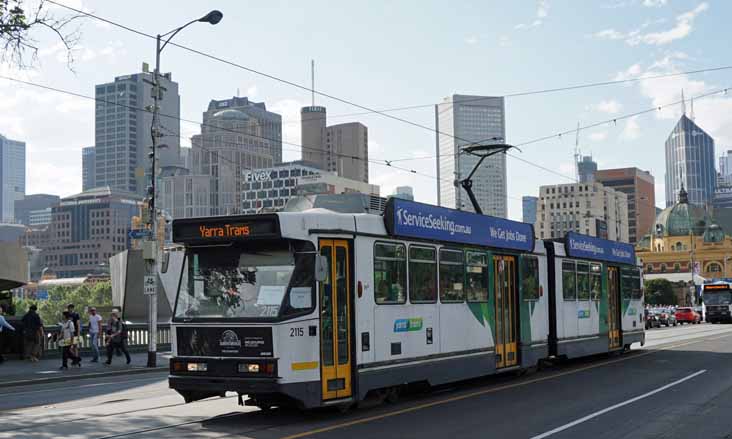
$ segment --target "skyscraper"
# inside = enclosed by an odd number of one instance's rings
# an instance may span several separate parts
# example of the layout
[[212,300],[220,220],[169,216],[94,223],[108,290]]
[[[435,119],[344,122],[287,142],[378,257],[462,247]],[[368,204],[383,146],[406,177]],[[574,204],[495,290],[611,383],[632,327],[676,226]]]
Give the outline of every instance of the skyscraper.
[[15,218],[14,211],[14,205],[16,200],[22,200],[25,194],[26,182],[26,146],[25,142],[12,140],[0,135],[0,222],[13,222]]
[[627,168],[598,170],[595,174],[595,181],[603,184],[605,188],[610,187],[627,195],[627,213],[628,217],[627,221],[629,232],[629,242],[635,244],[645,235],[650,232],[656,217],[655,206],[655,181],[653,176],[647,171],[633,167]]
[[[474,156],[461,153],[463,147],[472,144],[490,144],[503,143],[505,139],[505,106],[503,97],[493,97],[462,95],[452,95],[436,106],[437,138],[437,150],[438,204],[447,207],[473,211],[473,207],[465,191],[454,185],[454,181],[467,177],[479,159]],[[473,190],[480,205],[485,214],[501,217],[507,217],[506,154],[497,154],[483,161],[482,166],[473,176]]]
[[703,205],[712,204],[716,183],[716,178],[714,148],[714,139],[702,129],[684,113],[665,142],[665,159],[666,163],[665,186],[666,206],[672,206],[675,202],[675,198],[683,185],[688,195],[689,204]]
[[522,221],[525,223],[534,224],[536,221],[536,217],[538,201],[538,197],[532,196],[522,196]]
[[[264,103],[253,103],[245,97],[235,97],[227,100],[212,100],[203,116],[202,134],[193,136],[191,155],[191,176],[208,176],[213,179],[210,184],[210,207],[211,215],[228,215],[240,213],[242,208],[242,171],[270,167],[281,162],[282,154],[281,118],[279,114],[267,111]],[[198,210],[205,208],[202,203],[195,203]],[[207,187],[205,183],[200,182],[199,188]]]
[[46,217],[50,216],[52,208],[60,203],[60,197],[55,195],[45,194],[33,194],[27,195],[22,199],[15,201],[15,222],[21,224],[28,226],[33,226],[38,225],[38,219],[41,217]]
[[598,166],[596,162],[592,160],[592,156],[583,156],[579,162],[578,160],[577,166],[579,177],[580,183],[590,183],[595,181],[595,173],[597,172]]
[[353,180],[368,183],[368,128],[359,122],[355,122],[326,126],[326,108],[319,106],[311,106],[301,108],[301,131],[302,155],[303,161],[313,163],[320,169],[330,172],[335,172],[338,176]]
[[732,150],[727,149],[723,155],[719,157],[719,176],[722,181],[727,184],[732,184]]
[[82,191],[86,191],[95,187],[96,187],[95,180],[95,147],[91,146],[82,148]]
[[[150,173],[149,149],[152,144],[151,131],[152,113],[144,109],[153,104],[151,90],[152,74],[147,72],[116,77],[114,82],[97,85],[95,89],[96,104],[95,123],[95,169],[94,186],[108,186],[113,189],[145,195]],[[159,143],[166,146],[158,148],[157,155],[160,167],[180,166],[180,100],[177,83],[172,81],[170,72],[161,76],[161,83],[164,91],[162,99],[159,103],[163,136]]]

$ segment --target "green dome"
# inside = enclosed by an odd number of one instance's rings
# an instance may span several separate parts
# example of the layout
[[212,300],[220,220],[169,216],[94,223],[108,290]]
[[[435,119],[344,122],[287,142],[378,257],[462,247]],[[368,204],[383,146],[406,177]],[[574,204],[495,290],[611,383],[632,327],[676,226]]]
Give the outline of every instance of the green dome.
[[707,227],[713,224],[711,218],[703,207],[689,204],[686,192],[682,187],[679,196],[679,202],[663,210],[658,216],[655,223],[654,229],[656,236],[688,236],[691,228],[693,235],[700,236],[704,234]]
[[724,232],[720,226],[716,224],[711,224],[704,233],[703,238],[705,242],[714,243],[723,241],[725,236]]

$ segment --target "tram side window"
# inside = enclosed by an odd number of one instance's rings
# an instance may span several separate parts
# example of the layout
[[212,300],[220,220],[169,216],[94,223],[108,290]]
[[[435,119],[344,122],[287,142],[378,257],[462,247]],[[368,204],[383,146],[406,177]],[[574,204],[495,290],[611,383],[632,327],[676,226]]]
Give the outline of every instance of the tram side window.
[[406,302],[406,248],[404,244],[386,243],[375,243],[374,248],[374,274],[375,300],[377,304],[402,304]]
[[577,271],[577,295],[579,300],[586,301],[590,300],[589,269],[589,264],[581,262],[576,263]]
[[621,295],[622,299],[627,300],[631,300],[633,293],[633,270],[628,268],[621,268]]
[[437,289],[436,250],[432,247],[424,247],[411,245],[409,249],[409,297],[411,303],[435,303],[437,298]]
[[467,300],[470,302],[488,302],[488,259],[486,253],[478,252],[466,251],[466,288]]
[[540,295],[539,268],[539,263],[538,258],[531,256],[521,256],[521,289],[523,300],[538,300]]
[[632,299],[637,300],[642,299],[643,294],[641,286],[641,282],[640,271],[637,269],[632,269],[632,291],[631,295]]
[[595,301],[599,301],[601,297],[602,287],[602,266],[599,264],[590,264],[590,290],[591,300]]
[[440,249],[440,256],[439,275],[440,283],[440,299],[441,303],[460,302],[465,302],[464,277],[463,252],[459,250]]
[[576,300],[576,284],[575,263],[572,261],[564,261],[562,264],[562,277],[563,293],[563,297],[565,301],[572,301]]

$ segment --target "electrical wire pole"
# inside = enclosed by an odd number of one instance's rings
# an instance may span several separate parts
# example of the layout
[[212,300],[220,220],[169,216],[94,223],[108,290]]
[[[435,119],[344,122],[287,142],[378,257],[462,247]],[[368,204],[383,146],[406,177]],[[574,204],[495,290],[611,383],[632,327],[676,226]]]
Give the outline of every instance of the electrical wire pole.
[[[224,16],[219,10],[213,10],[203,17],[191,21],[163,35],[158,34],[156,38],[156,62],[153,77],[153,83],[152,96],[153,100],[151,130],[152,146],[149,155],[151,166],[151,181],[148,190],[148,202],[149,216],[147,225],[152,229],[143,245],[143,256],[146,262],[146,274],[144,283],[145,293],[148,298],[148,356],[147,367],[156,367],[157,350],[158,290],[157,286],[158,260],[158,252],[160,245],[157,240],[158,224],[158,210],[156,205],[157,197],[157,150],[164,145],[159,145],[159,139],[163,136],[160,121],[160,102],[162,98],[163,89],[160,83],[160,64],[161,52],[176,34],[186,27],[196,22],[206,22],[212,25],[219,23]],[[170,36],[161,44],[163,38],[169,35]]]

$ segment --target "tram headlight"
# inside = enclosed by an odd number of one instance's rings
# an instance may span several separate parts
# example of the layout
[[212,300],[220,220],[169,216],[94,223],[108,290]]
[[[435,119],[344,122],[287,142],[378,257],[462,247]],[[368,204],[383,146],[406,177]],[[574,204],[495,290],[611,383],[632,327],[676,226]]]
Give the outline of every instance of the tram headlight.
[[260,371],[260,365],[255,363],[240,363],[238,366],[238,371],[241,373],[259,373]]
[[206,372],[207,370],[207,364],[205,363],[189,363],[191,362],[187,363],[187,371],[190,372]]

